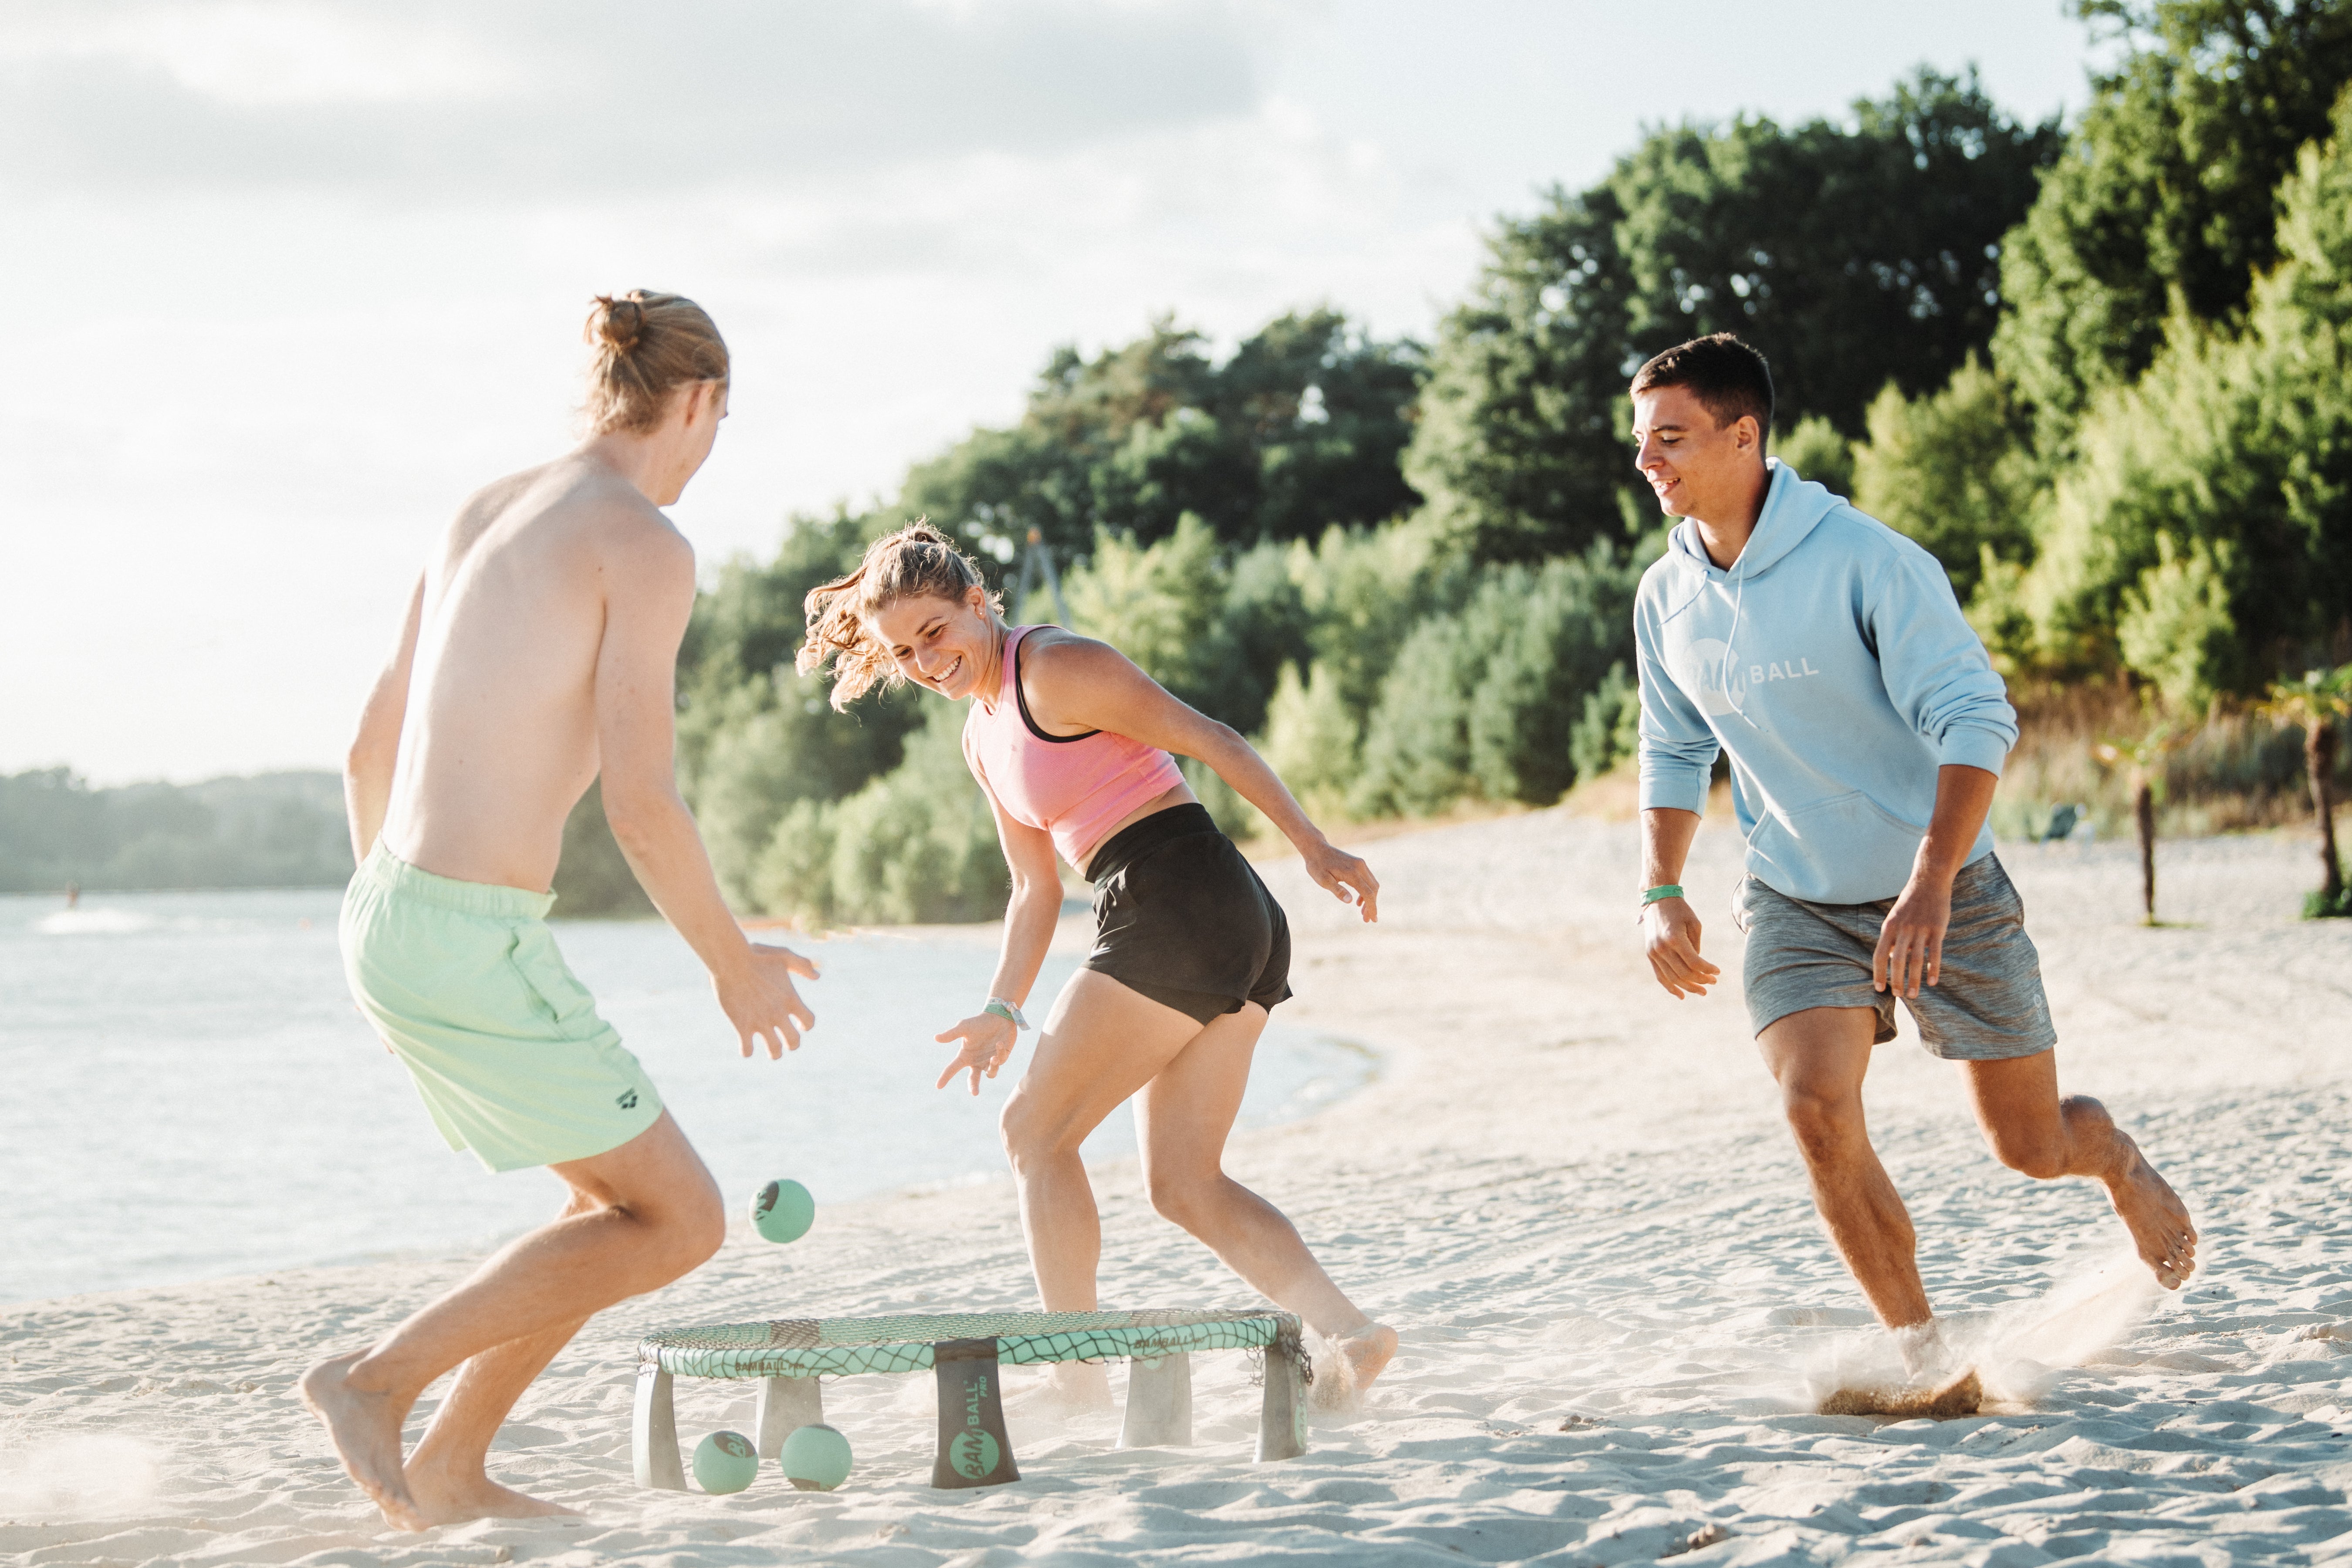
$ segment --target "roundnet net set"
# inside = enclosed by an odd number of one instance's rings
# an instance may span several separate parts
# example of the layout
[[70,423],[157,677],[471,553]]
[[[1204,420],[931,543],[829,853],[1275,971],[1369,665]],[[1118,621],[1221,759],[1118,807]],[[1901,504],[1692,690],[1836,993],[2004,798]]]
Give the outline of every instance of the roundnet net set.
[[790,1430],[823,1420],[822,1376],[934,1372],[939,1384],[939,1443],[932,1484],[946,1487],[993,1485],[1020,1479],[1001,1405],[1000,1365],[1124,1359],[1130,1364],[1122,1447],[1185,1446],[1192,1441],[1191,1352],[1236,1350],[1249,1353],[1264,1392],[1256,1450],[1261,1460],[1287,1458],[1306,1451],[1305,1394],[1313,1373],[1297,1318],[1278,1311],[1160,1310],[1080,1313],[1007,1312],[789,1320],[705,1325],[659,1331],[641,1341],[633,1441],[640,1485],[685,1490],[670,1392],[672,1377],[762,1380],[756,1448],[761,1458],[775,1458]]

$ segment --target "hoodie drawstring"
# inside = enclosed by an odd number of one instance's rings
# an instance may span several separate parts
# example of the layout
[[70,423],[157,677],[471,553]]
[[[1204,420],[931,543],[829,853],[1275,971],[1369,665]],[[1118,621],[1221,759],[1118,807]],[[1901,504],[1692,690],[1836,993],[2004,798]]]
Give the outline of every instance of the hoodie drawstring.
[[1734,576],[1735,593],[1735,608],[1734,618],[1726,640],[1726,651],[1719,675],[1726,699],[1730,701],[1736,713],[1754,727],[1754,721],[1746,713],[1732,688],[1730,677],[1744,594],[1744,582],[1754,540],[1752,532],[1748,545],[1743,547],[1738,571]]

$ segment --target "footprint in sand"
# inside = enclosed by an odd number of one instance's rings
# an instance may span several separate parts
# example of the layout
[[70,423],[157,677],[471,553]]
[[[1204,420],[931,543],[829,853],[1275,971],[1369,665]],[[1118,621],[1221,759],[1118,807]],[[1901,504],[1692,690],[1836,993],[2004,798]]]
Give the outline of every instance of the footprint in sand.
[[1817,1405],[1819,1414],[1835,1415],[1869,1415],[1905,1419],[1948,1419],[1978,1414],[1984,1396],[1981,1381],[1974,1370],[1969,1370],[1935,1390],[1870,1388],[1842,1388],[1832,1393]]

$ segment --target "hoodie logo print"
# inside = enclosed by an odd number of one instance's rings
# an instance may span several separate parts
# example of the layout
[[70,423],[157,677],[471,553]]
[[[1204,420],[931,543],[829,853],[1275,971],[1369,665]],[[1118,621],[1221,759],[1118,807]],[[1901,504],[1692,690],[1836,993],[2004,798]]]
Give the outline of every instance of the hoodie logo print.
[[1744,671],[1736,666],[1727,670],[1727,644],[1721,639],[1696,638],[1689,645],[1693,666],[1686,687],[1704,714],[1712,717],[1728,717],[1737,712],[1749,685]]

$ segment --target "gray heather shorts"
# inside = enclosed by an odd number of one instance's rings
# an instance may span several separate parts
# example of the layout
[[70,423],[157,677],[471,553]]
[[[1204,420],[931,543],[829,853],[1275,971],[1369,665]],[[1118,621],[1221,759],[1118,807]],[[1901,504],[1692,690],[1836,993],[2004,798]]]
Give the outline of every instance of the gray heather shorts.
[[[1953,883],[1951,918],[1942,951],[1940,983],[1903,999],[1917,1024],[1923,1043],[1932,1054],[1947,1059],[1988,1060],[2028,1057],[2053,1047],[2056,1039],[2040,976],[2036,949],[2023,929],[2023,901],[1994,854],[1989,854],[1959,871]],[[1745,995],[1756,1034],[1790,1014],[1818,1007],[1874,1007],[1877,1015],[1874,1044],[1894,1039],[1895,994],[1873,989],[1873,953],[1893,899],[1851,906],[1796,900],[1748,876],[1735,893],[1733,916],[1748,938],[1744,965]]]

